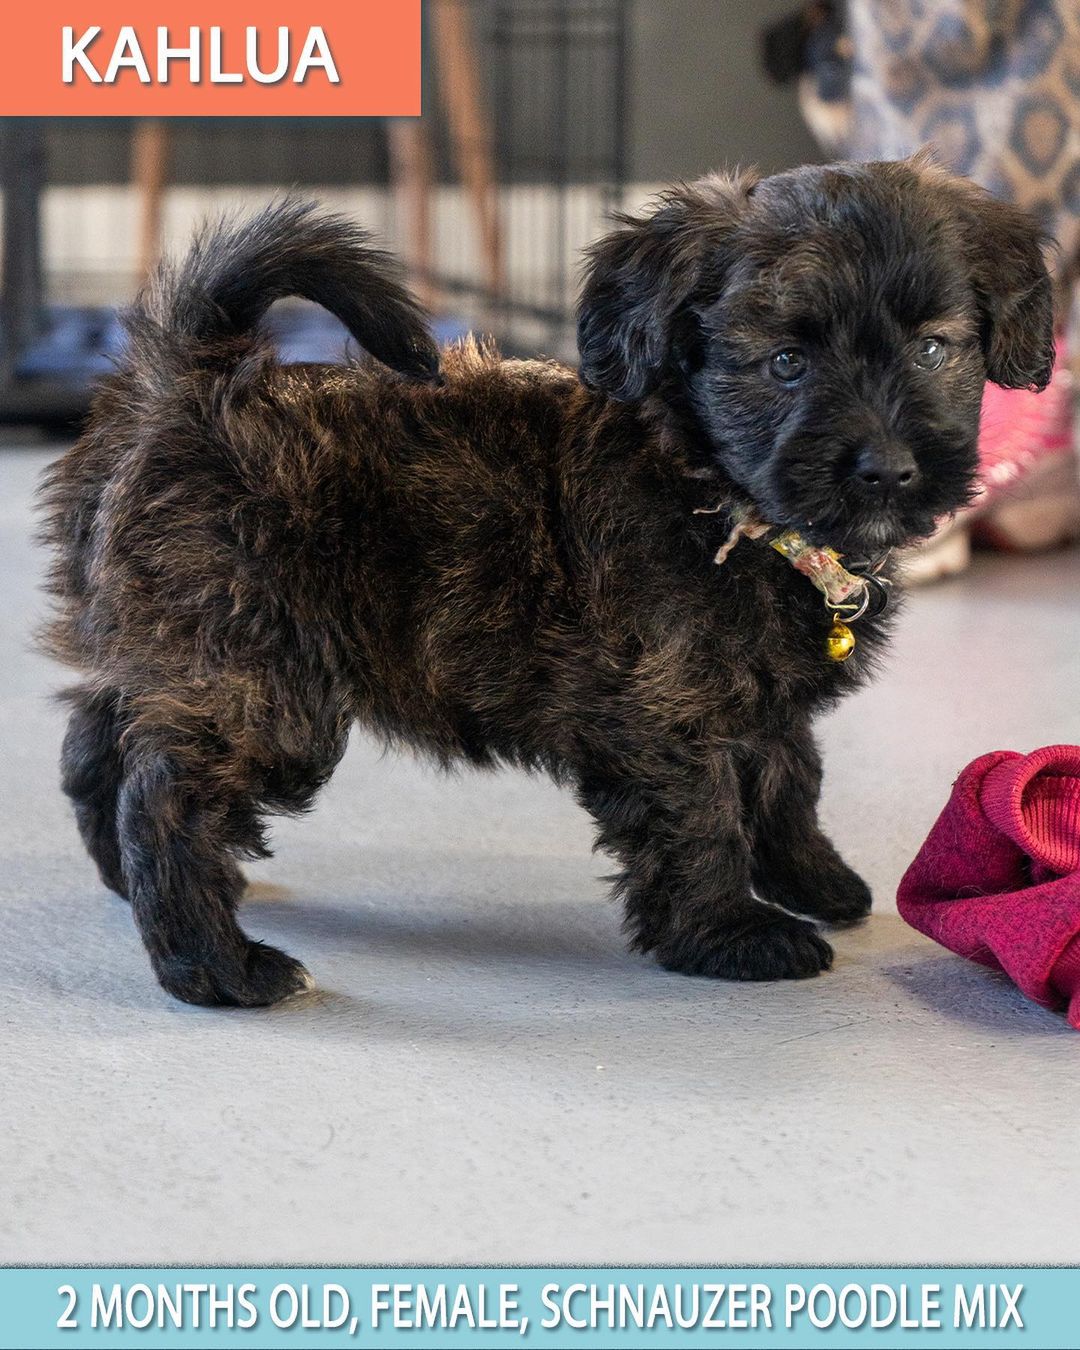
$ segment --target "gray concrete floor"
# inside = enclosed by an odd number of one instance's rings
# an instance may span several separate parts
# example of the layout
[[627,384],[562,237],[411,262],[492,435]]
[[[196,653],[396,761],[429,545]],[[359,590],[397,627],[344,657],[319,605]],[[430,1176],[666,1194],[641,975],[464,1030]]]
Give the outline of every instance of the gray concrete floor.
[[906,928],[894,912],[893,891],[965,762],[987,749],[1080,740],[1080,553],[1035,559],[981,558],[966,577],[913,597],[886,673],[821,726],[828,760],[824,815],[846,854],[875,886],[877,912],[864,928],[836,936],[836,969],[818,981],[751,987],[686,980],[626,954],[583,814],[549,783],[520,775],[444,777],[358,737],[313,816],[276,827],[277,858],[258,866],[244,917],[250,930],[303,958],[320,989],[299,1005],[263,1012],[200,1011],[171,1002],[155,986],[125,905],[99,886],[56,784],[61,715],[46,697],[64,678],[29,649],[42,558],[31,545],[30,495],[47,450],[0,449],[0,889],[0,1262],[888,1262],[1075,1262],[1080,1260],[1080,1037],[990,973],[954,958]]

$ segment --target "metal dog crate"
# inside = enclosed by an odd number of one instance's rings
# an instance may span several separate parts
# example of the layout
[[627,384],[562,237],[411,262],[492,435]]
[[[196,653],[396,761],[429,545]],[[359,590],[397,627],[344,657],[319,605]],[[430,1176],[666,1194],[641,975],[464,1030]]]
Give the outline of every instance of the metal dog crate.
[[[622,0],[467,0],[484,83],[483,97],[491,123],[502,270],[494,285],[471,247],[469,230],[456,227],[455,212],[435,234],[435,286],[466,309],[471,327],[491,330],[505,349],[528,354],[540,351],[571,359],[574,351],[572,314],[581,249],[603,229],[609,213],[621,204],[626,174],[627,100],[627,8]],[[428,107],[446,106],[438,87],[447,65],[435,58],[430,64],[434,85]],[[446,142],[447,119],[437,113],[434,122],[442,164],[451,162]],[[429,8],[456,0],[430,0]]]

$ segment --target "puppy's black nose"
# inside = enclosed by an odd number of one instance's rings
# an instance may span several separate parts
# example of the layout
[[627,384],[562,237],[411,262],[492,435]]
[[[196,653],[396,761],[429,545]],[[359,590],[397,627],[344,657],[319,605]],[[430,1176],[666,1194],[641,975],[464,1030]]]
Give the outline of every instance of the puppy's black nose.
[[857,479],[868,489],[885,494],[891,491],[909,489],[917,483],[919,476],[918,467],[911,452],[904,446],[889,444],[875,444],[863,448],[856,458],[854,472]]

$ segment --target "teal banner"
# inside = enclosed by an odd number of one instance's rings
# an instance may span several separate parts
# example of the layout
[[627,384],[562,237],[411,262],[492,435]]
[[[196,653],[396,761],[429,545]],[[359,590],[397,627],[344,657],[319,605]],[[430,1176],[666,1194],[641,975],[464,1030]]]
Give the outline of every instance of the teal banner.
[[718,1345],[805,1347],[999,1347],[1024,1346],[1047,1350],[1080,1350],[1080,1268],[762,1268],[366,1268],[349,1269],[8,1268],[0,1270],[0,1350],[96,1347],[244,1347],[249,1350],[305,1345],[325,1347],[411,1346],[421,1350],[516,1347],[652,1347]]

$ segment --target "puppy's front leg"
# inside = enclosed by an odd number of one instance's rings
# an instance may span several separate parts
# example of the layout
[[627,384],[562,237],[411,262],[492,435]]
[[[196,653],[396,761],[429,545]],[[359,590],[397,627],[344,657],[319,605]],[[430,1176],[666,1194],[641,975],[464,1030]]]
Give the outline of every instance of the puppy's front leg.
[[864,918],[871,909],[871,892],[860,876],[844,862],[818,824],[816,815],[822,776],[820,756],[808,725],[797,725],[784,737],[763,741],[748,752],[741,773],[746,821],[752,854],[752,878],[755,889],[764,899],[829,923],[846,925]]
[[759,902],[752,896],[749,840],[743,825],[739,778],[727,746],[684,745],[665,756],[663,766],[641,764],[633,776],[623,773],[591,776],[582,783],[581,799],[599,823],[598,845],[614,853],[623,866],[617,886],[625,901],[627,926],[636,949],[654,952],[663,967],[683,973],[742,980],[765,980],[808,977],[830,967],[833,952],[812,925]]

